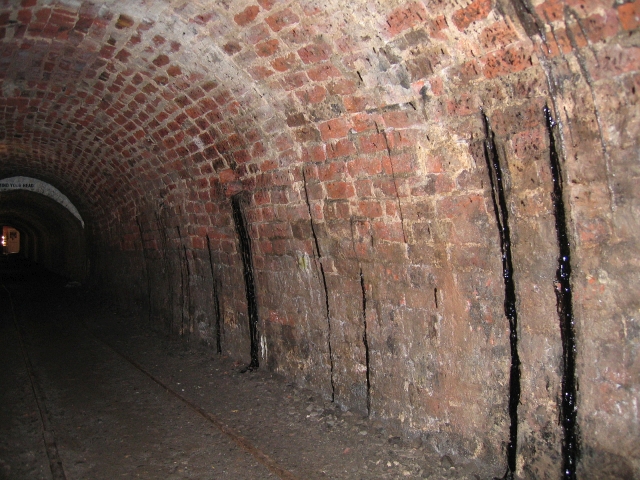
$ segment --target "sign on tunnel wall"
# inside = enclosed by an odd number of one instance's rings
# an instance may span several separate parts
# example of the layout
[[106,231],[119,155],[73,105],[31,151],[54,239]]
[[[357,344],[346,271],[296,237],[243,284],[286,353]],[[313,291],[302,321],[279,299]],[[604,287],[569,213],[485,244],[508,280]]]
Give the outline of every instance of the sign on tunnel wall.
[[0,180],[0,193],[5,191],[16,190],[27,190],[44,195],[56,201],[69,210],[80,222],[84,229],[84,222],[80,214],[77,209],[65,195],[53,186],[40,180],[28,177],[17,176]]

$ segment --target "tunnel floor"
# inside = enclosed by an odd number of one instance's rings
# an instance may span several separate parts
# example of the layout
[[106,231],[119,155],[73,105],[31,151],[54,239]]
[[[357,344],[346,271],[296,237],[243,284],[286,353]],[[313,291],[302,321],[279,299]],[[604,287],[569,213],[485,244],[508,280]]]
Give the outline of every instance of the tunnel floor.
[[496,471],[471,460],[433,452],[419,440],[404,438],[389,425],[341,408],[264,370],[241,373],[243,366],[216,354],[210,348],[172,339],[150,329],[141,318],[117,312],[105,302],[90,300],[82,288],[65,288],[66,280],[47,273],[19,257],[0,257],[0,366],[0,479],[103,479],[126,478],[174,479],[185,478],[211,479],[420,478],[486,479]]

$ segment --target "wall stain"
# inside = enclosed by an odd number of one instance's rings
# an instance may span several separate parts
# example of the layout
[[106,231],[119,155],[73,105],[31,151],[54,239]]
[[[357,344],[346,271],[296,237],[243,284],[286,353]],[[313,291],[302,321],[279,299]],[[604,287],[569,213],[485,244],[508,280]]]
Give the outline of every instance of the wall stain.
[[366,384],[366,392],[367,416],[370,416],[371,412],[371,393],[370,370],[370,352],[368,340],[368,333],[366,309],[367,307],[367,300],[365,284],[362,268],[360,266],[360,282],[362,294],[363,329],[363,342],[365,350]]
[[550,165],[553,182],[552,201],[554,209],[555,224],[559,253],[555,289],[563,350],[562,389],[561,396],[560,421],[563,432],[563,442],[562,449],[563,463],[562,478],[572,480],[576,479],[576,469],[579,456],[579,432],[577,422],[577,394],[576,357],[577,351],[573,310],[571,283],[571,250],[567,227],[566,210],[564,202],[562,173],[560,167],[560,160],[557,149],[553,130],[556,124],[551,115],[549,108],[545,107],[544,111],[550,146]]
[[206,235],[210,267],[211,271],[213,295],[216,332],[216,352],[221,355],[222,351],[221,343],[222,341],[221,320],[221,315],[219,294],[217,277],[214,272],[213,259],[209,234]]
[[504,302],[504,311],[509,323],[511,360],[509,390],[509,415],[510,419],[509,440],[507,447],[507,470],[503,478],[504,480],[513,479],[516,469],[518,422],[518,407],[520,400],[521,387],[520,380],[520,362],[518,350],[518,319],[516,305],[515,283],[513,277],[513,268],[511,246],[510,229],[508,217],[508,208],[505,193],[502,169],[495,142],[495,136],[491,128],[486,114],[482,111],[482,115],[485,131],[484,151],[489,175],[492,201],[500,240],[505,297]]
[[160,235],[160,239],[163,263],[163,268],[167,281],[169,293],[169,306],[168,310],[170,315],[169,322],[169,332],[174,334],[174,325],[175,321],[173,309],[173,306],[175,298],[175,293],[173,287],[173,283],[171,280],[171,263],[168,256],[168,240],[166,230],[167,229],[161,214],[157,211],[155,214],[158,231]]
[[325,300],[325,304],[327,325],[327,338],[330,369],[331,401],[335,402],[334,359],[333,361],[332,342],[331,321],[329,301],[328,290],[322,259],[319,243],[316,233],[308,193],[306,176],[303,168],[302,170],[303,184],[306,202],[310,219],[310,224],[315,247],[315,254],[319,265]]
[[250,346],[250,364],[241,371],[243,372],[255,370],[259,367],[259,351],[258,310],[256,290],[252,259],[251,240],[247,230],[246,221],[242,209],[242,192],[231,197],[233,219],[238,236],[240,253],[242,261],[249,320]]
[[138,227],[139,232],[140,236],[142,253],[144,264],[145,271],[145,275],[147,282],[147,302],[148,320],[151,324],[151,282],[149,270],[149,262],[146,249],[144,243],[143,231],[139,216],[136,216],[135,220]]

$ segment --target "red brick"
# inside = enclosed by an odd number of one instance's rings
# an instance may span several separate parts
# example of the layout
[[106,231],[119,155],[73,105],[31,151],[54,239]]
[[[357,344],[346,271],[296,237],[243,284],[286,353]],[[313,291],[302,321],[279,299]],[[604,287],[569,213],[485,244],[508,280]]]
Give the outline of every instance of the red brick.
[[277,0],[258,0],[258,2],[260,5],[260,6],[266,10],[270,10],[277,2]]
[[374,235],[376,239],[393,242],[404,242],[404,234],[402,222],[385,223],[378,221],[372,223]]
[[273,55],[276,51],[277,53],[279,41],[276,39],[272,39],[256,44],[255,48],[257,55],[261,57],[267,57]]
[[131,53],[124,49],[121,49],[115,56],[116,59],[124,63],[126,63],[131,55]]
[[541,129],[536,129],[517,133],[513,136],[512,143],[515,156],[526,161],[532,161],[540,158],[545,150],[546,152],[545,131]]
[[640,48],[636,47],[628,47],[626,48],[616,45],[603,48],[597,52],[597,57],[599,65],[594,72],[594,77],[599,78],[603,76],[609,76],[618,75],[636,70],[640,62]]
[[564,19],[564,2],[560,0],[547,0],[534,8],[541,18],[548,22],[554,22],[559,21]]
[[314,81],[324,81],[328,79],[333,77],[337,77],[342,76],[340,72],[336,67],[329,63],[327,63],[311,68],[307,70],[307,74],[310,79]]
[[389,36],[394,36],[401,32],[427,20],[428,14],[424,5],[420,2],[412,2],[396,9],[389,14],[386,21],[387,26],[386,29]]
[[[614,12],[606,12],[604,16],[596,14],[590,16],[583,20],[582,25],[590,41],[594,43],[616,35],[618,31],[618,21]],[[640,20],[640,0],[635,3],[639,6],[636,12],[636,19]]]
[[295,54],[291,53],[283,57],[280,57],[275,59],[271,62],[271,66],[277,71],[282,72],[286,71],[294,67],[298,64],[298,58]]
[[297,26],[293,28],[288,31],[281,33],[281,36],[286,43],[291,44],[299,45],[304,44],[308,42],[310,38],[313,38],[316,34],[314,27],[310,25],[304,26]]
[[330,94],[343,96],[344,95],[350,95],[354,94],[357,90],[357,85],[354,81],[344,78],[342,78],[331,82],[328,87]]
[[244,26],[252,22],[257,16],[260,10],[260,7],[256,5],[246,7],[242,12],[234,16],[234,20],[239,26]]
[[263,66],[258,65],[250,68],[249,72],[255,80],[263,80],[269,77],[275,73],[274,71],[270,69]]
[[359,140],[360,148],[361,152],[366,153],[374,153],[387,150],[387,143],[385,138],[383,134],[371,134],[373,135],[362,136]]
[[346,97],[342,99],[342,103],[349,113],[355,113],[364,111],[367,106],[367,99],[364,97]]
[[486,215],[485,200],[481,195],[458,195],[460,196],[446,197],[440,200],[437,205],[437,210],[439,214],[446,218],[458,218],[456,217],[472,218],[478,215]]
[[327,198],[332,199],[347,199],[355,196],[355,190],[353,184],[347,182],[341,181],[335,182],[328,182],[325,186],[327,193]]
[[317,145],[308,148],[303,151],[303,157],[306,161],[317,162],[321,162],[326,160],[326,151],[324,145]]
[[479,37],[481,45],[486,49],[491,50],[504,47],[518,39],[517,33],[515,31],[510,25],[503,21],[499,21],[482,30]]
[[483,73],[488,78],[493,78],[524,70],[532,66],[533,62],[530,52],[522,46],[512,46],[500,51],[488,54],[483,59],[484,66]]
[[318,165],[317,170],[317,178],[322,181],[330,181],[342,179],[342,178],[346,172],[346,163],[339,161],[341,162],[330,162]]
[[491,0],[475,0],[466,7],[455,12],[452,17],[452,21],[461,32],[474,22],[486,18],[491,10]]
[[633,30],[640,26],[640,0],[636,0],[635,2],[629,3],[624,4],[619,6],[617,10],[621,25],[623,29],[628,30]]
[[359,202],[358,207],[360,214],[369,218],[374,218],[383,216],[382,207],[379,201],[372,200],[370,201],[363,201]]
[[444,15],[441,15],[437,17],[429,20],[428,25],[429,35],[434,38],[445,40],[446,36],[440,32],[445,29],[448,28],[448,24]]
[[325,88],[321,86],[317,85],[308,89],[296,91],[296,94],[301,101],[312,104],[321,102],[325,99],[327,92]]
[[337,142],[331,144],[327,144],[326,154],[328,158],[333,159],[344,156],[348,156],[356,153],[356,149],[353,143],[346,139],[342,139]]
[[417,112],[413,110],[409,110],[405,111],[400,111],[388,112],[382,115],[386,126],[396,128],[406,128],[421,123]]
[[252,27],[246,32],[245,37],[246,42],[250,44],[255,44],[264,40],[270,37],[270,32],[268,28],[265,24],[261,23]]
[[347,165],[349,173],[352,177],[362,177],[373,176],[382,173],[381,161],[379,157],[366,156],[368,157],[359,157],[354,160],[350,161]]
[[162,67],[170,63],[170,61],[169,57],[163,54],[161,54],[153,60],[153,64],[157,66],[158,67]]
[[342,138],[346,137],[349,131],[350,125],[344,118],[337,118],[325,122],[318,125],[321,135],[322,139],[325,140]]
[[303,62],[307,64],[319,63],[328,59],[331,52],[331,49],[329,45],[322,43],[318,43],[314,44],[310,44],[298,50],[298,54]]
[[299,18],[292,10],[288,8],[266,18],[265,21],[274,32],[278,32],[284,28],[291,25],[295,24],[299,22]]
[[278,152],[281,152],[289,149],[293,146],[293,142],[290,136],[286,134],[282,134],[277,136],[274,140],[273,144]]
[[223,46],[223,50],[229,55],[233,55],[241,51],[242,50],[242,46],[236,41],[231,41],[227,43]]

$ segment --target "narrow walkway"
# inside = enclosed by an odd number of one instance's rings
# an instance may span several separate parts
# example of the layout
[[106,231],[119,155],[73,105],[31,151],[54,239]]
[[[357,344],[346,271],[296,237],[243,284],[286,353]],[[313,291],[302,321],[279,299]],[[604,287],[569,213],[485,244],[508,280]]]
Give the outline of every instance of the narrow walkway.
[[88,303],[80,289],[64,288],[64,281],[16,258],[0,258],[0,365],[0,479],[103,479],[126,478],[170,479],[287,479],[434,478],[482,479],[492,476],[478,464],[429,451],[421,442],[404,440],[383,424],[340,409],[316,395],[286,383],[262,370],[241,374],[241,367],[205,348],[165,338],[145,327],[143,321],[114,313],[110,308]]

